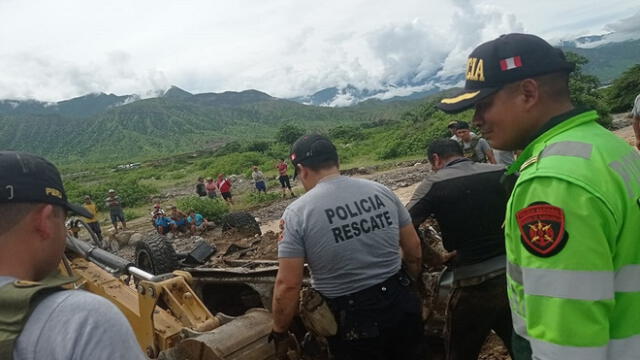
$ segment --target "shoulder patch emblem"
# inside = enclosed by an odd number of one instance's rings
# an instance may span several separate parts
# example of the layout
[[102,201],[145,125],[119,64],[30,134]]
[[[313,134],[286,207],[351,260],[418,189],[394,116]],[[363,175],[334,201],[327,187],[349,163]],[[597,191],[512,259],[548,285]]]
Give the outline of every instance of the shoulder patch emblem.
[[521,235],[521,241],[525,248],[532,254],[541,257],[549,257],[558,253],[564,248],[569,236],[565,229],[565,219],[563,209],[549,204],[537,203],[529,206],[517,212],[516,217]]

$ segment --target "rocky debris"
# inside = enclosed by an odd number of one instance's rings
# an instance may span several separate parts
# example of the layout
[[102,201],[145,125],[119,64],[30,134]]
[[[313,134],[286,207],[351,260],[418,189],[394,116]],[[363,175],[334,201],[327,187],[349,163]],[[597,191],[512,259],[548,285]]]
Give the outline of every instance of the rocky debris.
[[612,114],[612,122],[610,126],[611,131],[612,130],[618,130],[626,127],[632,125],[633,120],[630,113],[622,113],[618,114]]
[[121,230],[117,232],[118,233],[112,232],[109,236],[110,240],[112,243],[114,239],[118,244],[120,248],[127,246],[131,237],[131,236],[136,233],[134,231],[126,230]]
[[132,245],[130,246],[135,246],[135,244],[143,239],[143,235],[140,233],[135,233],[133,234],[132,234],[129,240],[128,244]]

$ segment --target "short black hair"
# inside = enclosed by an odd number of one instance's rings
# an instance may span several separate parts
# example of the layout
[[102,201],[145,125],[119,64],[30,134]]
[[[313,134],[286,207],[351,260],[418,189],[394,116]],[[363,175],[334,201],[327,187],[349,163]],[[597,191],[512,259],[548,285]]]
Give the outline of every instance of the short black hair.
[[458,121],[456,128],[457,129],[470,129],[470,127],[468,123],[464,121]]
[[450,139],[439,139],[434,141],[428,146],[427,153],[428,159],[431,160],[434,154],[438,154],[442,158],[447,158],[453,156],[463,156],[463,152],[461,147],[459,143],[454,140]]
[[337,159],[327,159],[320,162],[311,162],[307,164],[303,162],[301,165],[316,172],[323,170],[330,169],[335,167],[339,168],[339,160]]
[[33,210],[38,206],[38,203],[0,203],[0,235],[2,235],[10,230],[22,220],[26,216]]

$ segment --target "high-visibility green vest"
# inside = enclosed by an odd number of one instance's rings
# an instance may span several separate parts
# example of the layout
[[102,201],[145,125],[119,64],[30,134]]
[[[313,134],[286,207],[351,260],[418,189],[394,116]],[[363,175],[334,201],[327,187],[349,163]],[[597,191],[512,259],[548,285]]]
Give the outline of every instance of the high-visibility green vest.
[[557,124],[530,143],[515,163],[509,168],[508,173],[521,172],[507,206],[505,231],[508,266],[508,289],[515,332],[529,342],[533,359],[561,360],[608,359],[640,359],[640,153],[616,136],[596,123],[596,111],[574,111],[565,115],[571,117]]
[[40,301],[41,301],[49,294],[64,289],[60,286],[74,282],[76,279],[63,276],[58,273],[55,273],[38,282],[22,281],[16,281],[0,287],[0,359],[5,360],[11,360],[13,357],[13,351],[16,341],[27,321],[31,313]]

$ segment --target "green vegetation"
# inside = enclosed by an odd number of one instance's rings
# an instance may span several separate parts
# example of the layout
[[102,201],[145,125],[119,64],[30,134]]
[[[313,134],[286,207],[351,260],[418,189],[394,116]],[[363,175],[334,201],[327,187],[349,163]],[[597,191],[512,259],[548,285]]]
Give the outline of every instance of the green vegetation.
[[190,196],[188,197],[178,199],[176,206],[185,212],[187,212],[192,209],[199,213],[209,220],[219,223],[223,216],[230,212],[229,211],[228,205],[222,200],[218,198],[212,199],[206,197]]
[[115,189],[120,197],[124,208],[140,206],[148,203],[151,195],[156,194],[159,190],[154,186],[137,182],[131,179],[127,179],[119,181],[111,180],[94,184],[88,184],[75,181],[65,181],[65,189],[69,199],[73,202],[82,203],[85,195],[89,195],[97,206],[99,211],[107,210],[105,200],[109,189]]
[[592,48],[586,48],[566,47],[562,50],[575,53],[589,59],[588,63],[584,65],[584,72],[590,75],[594,75],[604,84],[609,84],[615,79],[620,77],[623,72],[630,67],[638,63],[640,56],[640,39],[621,42],[615,42]]
[[281,198],[280,192],[269,192],[265,193],[259,192],[252,192],[246,197],[246,202],[250,205],[262,205],[270,203],[275,201]]
[[590,108],[596,110],[600,116],[598,122],[608,128],[611,124],[610,110],[603,92],[598,91],[600,84],[598,78],[592,75],[588,75],[583,72],[584,65],[588,63],[588,59],[583,56],[570,52],[566,53],[568,61],[575,63],[576,67],[574,71],[570,76],[569,86],[571,94],[571,100],[576,105]]
[[640,64],[636,64],[623,73],[618,79],[616,79],[610,87],[606,89],[606,95],[609,106],[613,112],[621,112],[630,111],[636,96],[640,93]]

